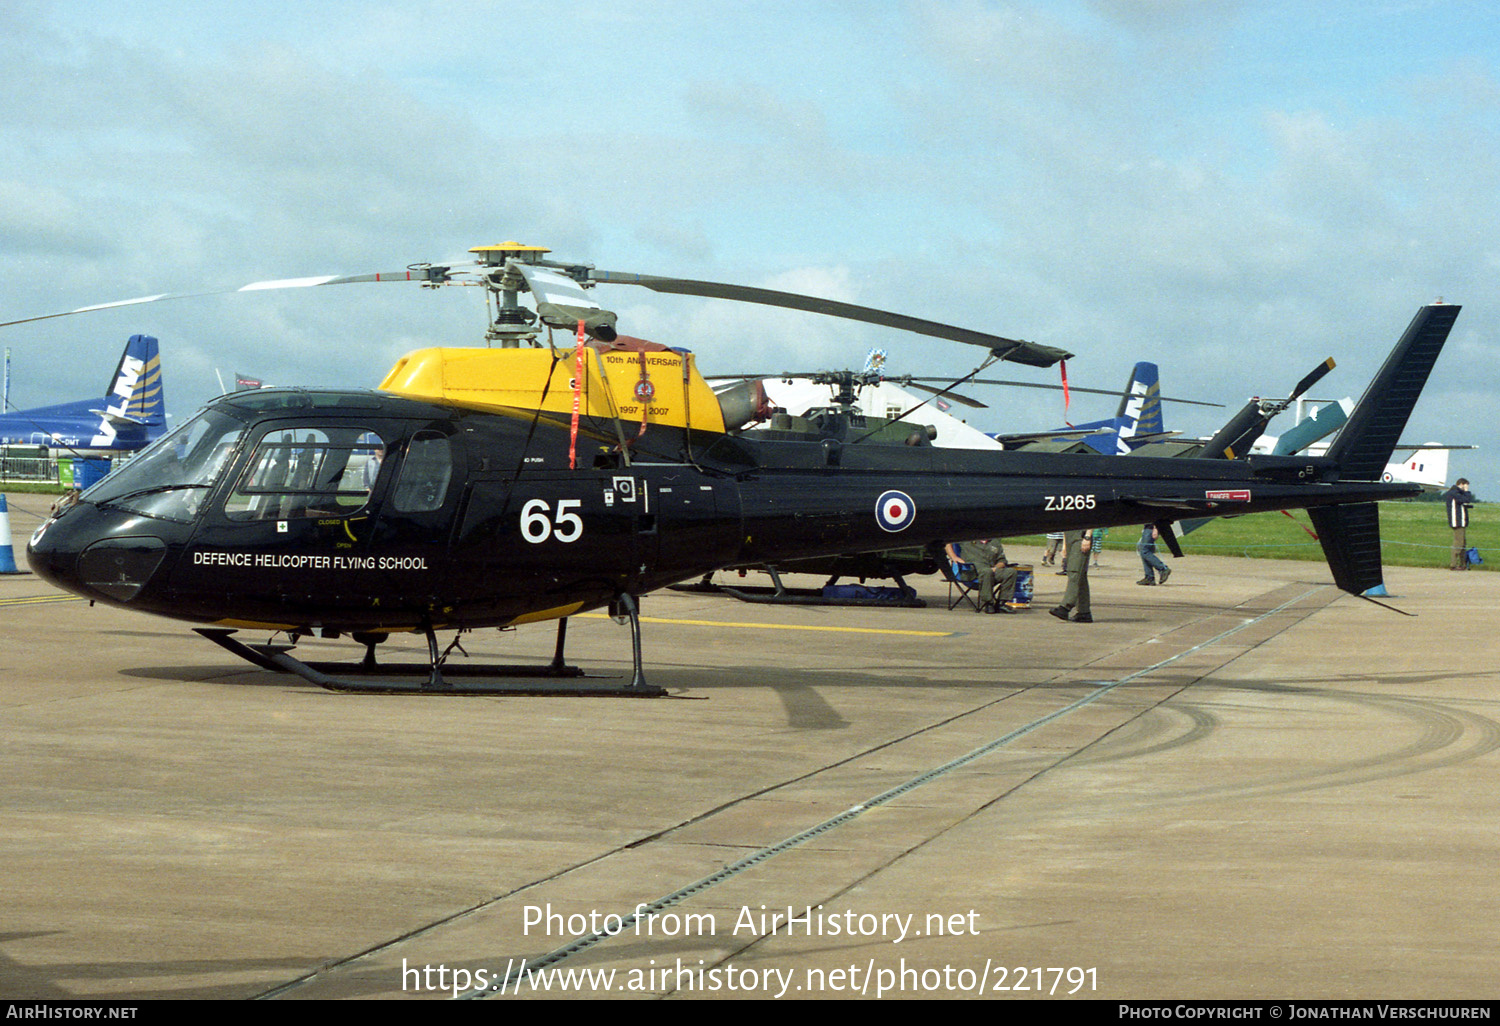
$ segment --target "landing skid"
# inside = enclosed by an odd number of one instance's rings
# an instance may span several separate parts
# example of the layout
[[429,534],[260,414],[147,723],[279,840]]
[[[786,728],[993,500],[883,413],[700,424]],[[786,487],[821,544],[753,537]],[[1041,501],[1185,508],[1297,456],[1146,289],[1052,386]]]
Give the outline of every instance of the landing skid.
[[[634,668],[631,685],[583,683],[584,671],[562,661],[567,619],[560,620],[555,658],[547,665],[445,664],[439,653],[434,632],[428,628],[429,663],[374,663],[374,644],[369,645],[363,662],[304,662],[289,655],[294,645],[246,644],[233,637],[233,628],[195,628],[195,632],[254,665],[270,671],[293,674],[324,689],[344,693],[612,697],[662,697],[667,690],[645,684],[642,674],[637,620],[633,604],[630,613],[633,630]],[[349,678],[343,674],[363,678],[394,677],[426,677],[421,683]],[[524,680],[465,680],[454,684],[446,678],[529,678]]]
[[[712,574],[706,575],[699,583],[671,585],[672,590],[713,594],[722,593],[748,603],[800,605],[926,608],[926,602],[917,596],[900,575],[895,576],[896,588],[882,590],[896,594],[869,596],[865,595],[835,596],[825,595],[823,589],[791,588],[785,585],[775,568],[766,568],[774,587],[740,587],[711,583]],[[840,578],[832,577],[824,587],[833,586]]]

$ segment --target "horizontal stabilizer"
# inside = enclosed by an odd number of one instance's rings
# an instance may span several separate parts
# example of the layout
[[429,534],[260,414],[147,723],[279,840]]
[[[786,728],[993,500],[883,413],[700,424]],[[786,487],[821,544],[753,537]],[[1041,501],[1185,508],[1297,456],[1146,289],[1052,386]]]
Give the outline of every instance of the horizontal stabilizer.
[[115,424],[122,425],[147,425],[151,422],[141,418],[120,414],[109,410],[91,409],[87,411],[92,415],[102,417]]

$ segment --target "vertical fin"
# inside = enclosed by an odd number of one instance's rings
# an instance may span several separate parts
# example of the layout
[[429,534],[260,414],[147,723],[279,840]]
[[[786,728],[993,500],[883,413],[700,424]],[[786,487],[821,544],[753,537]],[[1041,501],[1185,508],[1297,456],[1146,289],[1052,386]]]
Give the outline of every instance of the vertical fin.
[[[130,338],[126,348],[126,356],[138,361],[140,373],[131,390],[126,415],[132,419],[155,427],[166,423],[163,382],[158,340],[154,336],[136,335]],[[122,358],[121,372],[124,370],[124,358]]]
[[1417,399],[1461,309],[1458,305],[1437,304],[1421,308],[1372,382],[1327,454],[1339,464],[1342,478],[1352,480],[1379,480],[1394,451]]
[[1128,389],[1130,397],[1122,411],[1122,415],[1133,415],[1133,422],[1121,430],[1121,437],[1134,437],[1140,435],[1159,435],[1165,432],[1164,426],[1158,368],[1156,364],[1145,361],[1136,363]]
[[152,336],[134,335],[128,340],[103,401],[104,409],[89,411],[99,416],[99,421],[89,445],[95,448],[137,448],[157,433],[150,430],[164,427],[166,419],[158,341]]
[[1307,510],[1337,586],[1343,590],[1357,595],[1383,584],[1378,507],[1375,502],[1325,507],[1314,507]]

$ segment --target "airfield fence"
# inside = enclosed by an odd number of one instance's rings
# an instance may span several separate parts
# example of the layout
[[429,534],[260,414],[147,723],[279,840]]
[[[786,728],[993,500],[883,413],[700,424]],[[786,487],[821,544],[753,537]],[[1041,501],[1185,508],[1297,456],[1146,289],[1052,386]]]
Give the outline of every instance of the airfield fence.
[[[1193,550],[1206,554],[1229,555],[1251,558],[1294,558],[1323,561],[1324,557],[1320,543],[1311,540],[1306,542],[1250,543],[1202,543],[1192,546]],[[1420,556],[1420,550],[1428,550],[1446,560],[1451,546],[1386,539],[1382,538],[1381,543],[1382,553],[1387,562],[1398,562],[1390,559],[1391,551],[1397,549],[1408,550],[1415,556]]]
[[0,485],[55,486],[59,488],[88,487],[133,454],[119,453],[111,457],[99,455],[61,454],[34,446],[0,447]]
[[[1181,540],[1185,554],[1300,560],[1323,563],[1324,555],[1320,544],[1300,521],[1269,512],[1216,520]],[[1384,502],[1381,507],[1381,561],[1388,566],[1448,567],[1451,556],[1451,536],[1442,502]],[[1500,503],[1479,503],[1473,508],[1467,543],[1484,554],[1486,561],[1473,569],[1500,571],[1500,524]],[[1110,531],[1102,550],[1101,564],[1124,557],[1126,566],[1140,566],[1134,549],[1138,530]],[[1007,550],[1024,553],[1033,545],[1040,554],[1047,541],[1039,535],[1005,539]],[[1158,545],[1158,556],[1171,559],[1165,545]]]
[[0,483],[61,484],[61,476],[60,460],[54,457],[31,455],[12,455],[0,452]]

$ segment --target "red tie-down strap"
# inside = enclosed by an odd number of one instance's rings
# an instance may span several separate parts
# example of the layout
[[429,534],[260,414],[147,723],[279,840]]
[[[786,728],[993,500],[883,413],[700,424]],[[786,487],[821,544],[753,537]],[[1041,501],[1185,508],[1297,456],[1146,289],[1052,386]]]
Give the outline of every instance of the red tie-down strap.
[[575,371],[573,381],[573,396],[569,456],[569,469],[576,469],[576,446],[580,420],[582,384],[585,372],[585,362],[586,340],[585,323],[581,318],[578,323],[575,356]]

